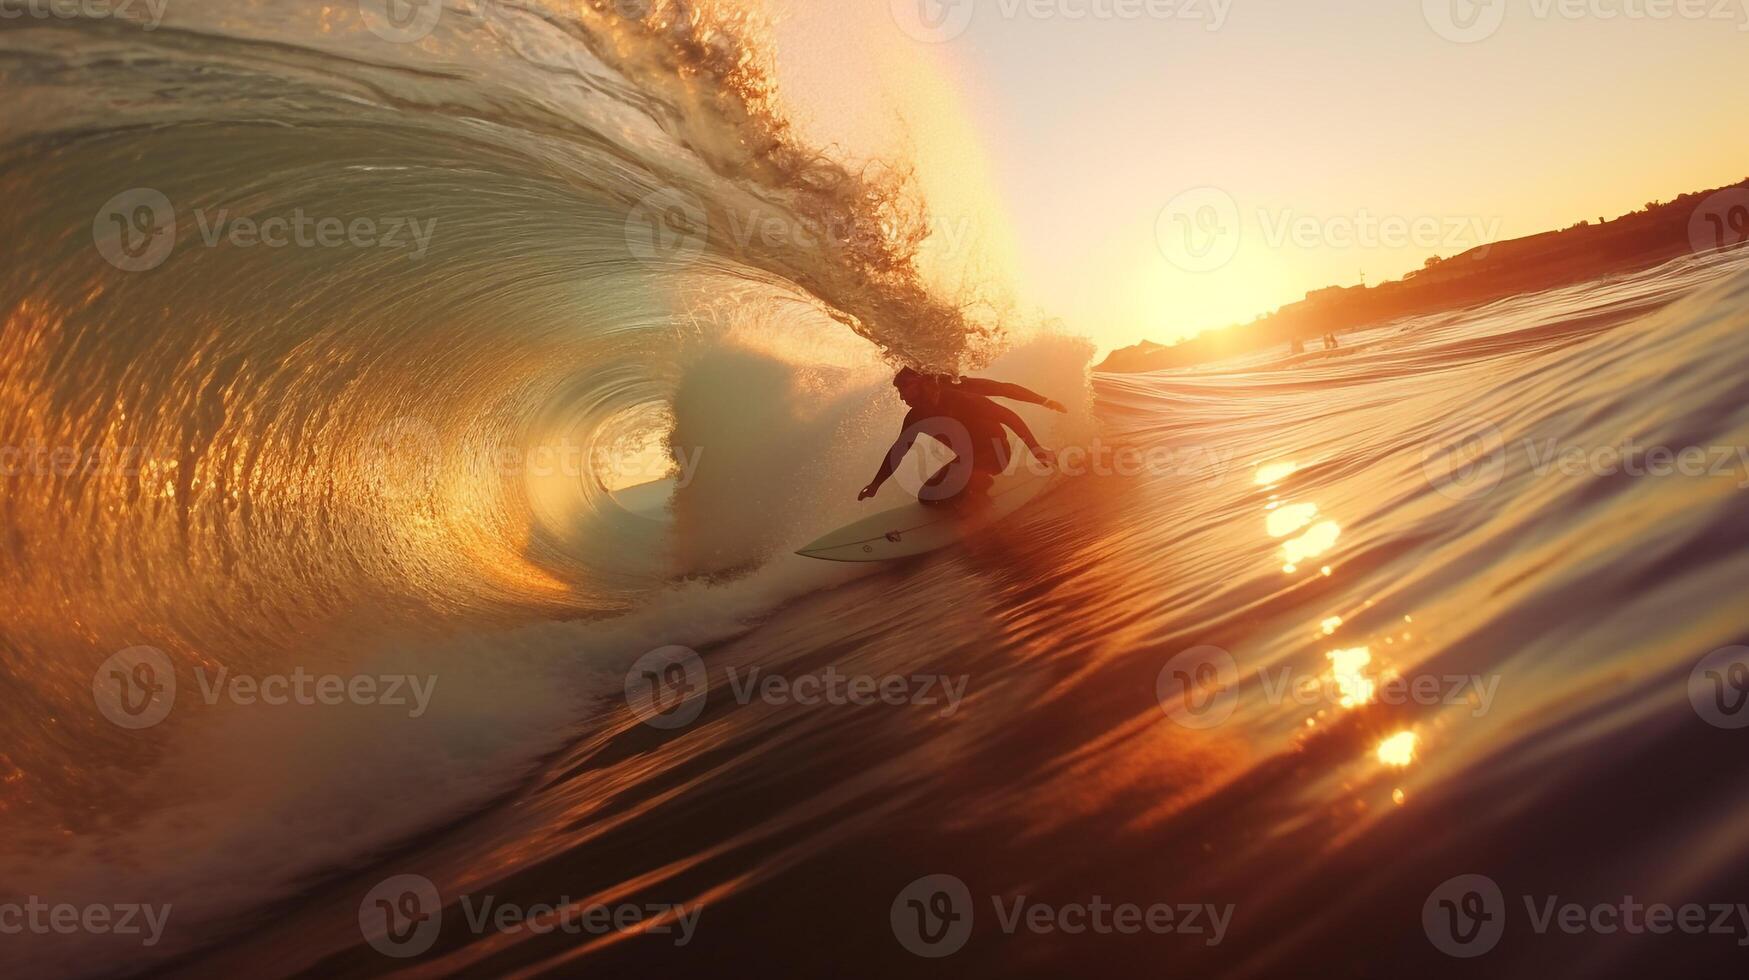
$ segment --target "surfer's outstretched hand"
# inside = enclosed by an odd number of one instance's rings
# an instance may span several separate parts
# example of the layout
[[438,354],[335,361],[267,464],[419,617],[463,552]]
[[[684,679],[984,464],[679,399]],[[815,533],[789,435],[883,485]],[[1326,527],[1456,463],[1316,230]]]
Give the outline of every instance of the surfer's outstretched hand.
[[1068,410],[1063,404],[1053,399],[1046,398],[1042,403],[1043,407],[1055,412],[1067,414]]
[[860,491],[858,497],[859,501],[865,500],[875,496],[878,491],[878,486],[871,484]]

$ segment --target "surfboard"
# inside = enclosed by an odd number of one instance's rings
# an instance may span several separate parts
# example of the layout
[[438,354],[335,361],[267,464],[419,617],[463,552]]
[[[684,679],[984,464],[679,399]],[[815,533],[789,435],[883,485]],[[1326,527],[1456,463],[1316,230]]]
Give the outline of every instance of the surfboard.
[[869,517],[833,532],[796,551],[798,556],[841,562],[878,562],[920,555],[956,544],[967,536],[1010,515],[1043,494],[1054,483],[1052,476],[1024,475],[996,483],[987,506],[968,512],[946,507],[932,507],[916,502]]

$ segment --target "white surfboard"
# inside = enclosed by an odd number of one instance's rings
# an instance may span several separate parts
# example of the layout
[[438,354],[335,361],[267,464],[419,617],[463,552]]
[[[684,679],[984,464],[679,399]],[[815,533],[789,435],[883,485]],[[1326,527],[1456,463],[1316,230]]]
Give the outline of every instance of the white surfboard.
[[825,536],[795,552],[805,557],[842,562],[876,562],[915,556],[946,547],[1011,514],[1041,495],[1054,482],[1051,476],[1024,475],[998,482],[992,490],[988,505],[967,513],[951,507],[929,506],[916,502],[866,518]]

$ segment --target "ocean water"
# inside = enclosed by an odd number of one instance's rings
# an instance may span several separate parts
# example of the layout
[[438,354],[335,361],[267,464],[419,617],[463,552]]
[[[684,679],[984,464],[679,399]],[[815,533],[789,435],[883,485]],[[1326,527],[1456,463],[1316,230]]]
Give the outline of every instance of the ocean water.
[[[1412,975],[1710,974],[1742,961],[1736,934],[1574,936],[1534,929],[1523,902],[1742,902],[1748,797],[1738,729],[1749,474],[1749,272],[1740,253],[1693,256],[1651,271],[1346,334],[1340,351],[1265,355],[1169,375],[1089,376],[1084,341],[1015,329],[931,292],[916,269],[917,210],[898,176],[834,162],[789,140],[746,42],[757,27],[707,7],[481,5],[447,10],[428,32],[345,5],[183,3],[152,31],[107,20],[11,22],[0,29],[5,79],[0,441],[8,450],[0,522],[0,901],[169,905],[162,936],[30,934],[0,936],[0,959],[22,975],[680,974],[737,968],[784,975]],[[1070,403],[1068,416],[1027,415],[1084,473],[966,547],[895,567],[844,569],[787,552],[868,510],[854,499],[902,411],[885,384],[893,358],[946,367],[975,364]],[[1221,928],[1127,935],[1005,930],[997,906],[1020,897],[1055,908],[1094,902],[1212,906]],[[696,908],[694,932],[469,929],[483,895],[512,906]],[[266,705],[210,694],[221,675],[406,678],[429,702]],[[1445,882],[1481,874],[1502,892],[1503,938],[1473,961],[1440,949]],[[413,960],[383,955],[374,899],[407,892],[405,874],[428,883],[443,926]],[[651,656],[695,671],[678,711],[651,717],[631,690]],[[277,248],[249,243],[271,222],[341,220],[343,244]],[[914,911],[959,911],[951,956],[917,956]],[[154,724],[126,727],[128,678],[161,684]],[[897,692],[861,703],[804,693],[836,676]],[[830,234],[772,240],[736,233],[763,218]],[[939,906],[937,875],[955,879],[968,907]]]

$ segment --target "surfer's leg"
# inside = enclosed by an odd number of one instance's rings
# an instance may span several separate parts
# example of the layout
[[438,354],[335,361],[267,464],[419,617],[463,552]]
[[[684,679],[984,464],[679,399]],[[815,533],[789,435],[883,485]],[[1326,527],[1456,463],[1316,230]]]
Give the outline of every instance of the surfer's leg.
[[951,505],[963,495],[978,475],[964,459],[957,457],[938,470],[918,491],[918,500],[928,506]]
[[919,501],[927,505],[975,508],[988,502],[989,493],[1000,470],[992,471],[988,461],[976,461],[957,457],[932,475],[919,491]]

